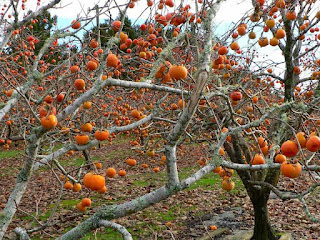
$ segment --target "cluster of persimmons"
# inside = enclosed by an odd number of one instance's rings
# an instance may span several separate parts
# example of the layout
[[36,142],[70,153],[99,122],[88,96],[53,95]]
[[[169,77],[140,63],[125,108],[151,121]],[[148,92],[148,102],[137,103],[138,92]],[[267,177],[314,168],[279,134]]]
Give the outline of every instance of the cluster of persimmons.
[[[86,146],[93,138],[99,141],[109,141],[116,136],[106,130],[111,124],[123,126],[146,117],[155,105],[155,94],[146,89],[126,93],[115,87],[103,89],[102,94],[82,104],[80,113],[76,113],[77,121],[70,121],[69,117],[63,122],[59,123],[56,116],[59,109],[67,106],[93,86],[91,79],[96,77],[104,50],[100,48],[97,39],[90,39],[87,46],[89,54],[79,53],[70,66],[65,65],[31,89],[34,91],[33,98],[36,94],[43,95],[48,86],[57,83],[54,93],[47,93],[38,107],[34,100],[29,103],[31,108],[35,108],[40,117],[41,126],[48,131],[59,131],[65,136],[70,133],[77,145]],[[276,103],[281,105],[284,99],[275,95],[275,89],[283,91],[284,83],[269,76],[265,78],[253,77],[251,73],[241,75],[243,69],[252,59],[242,56],[242,50],[238,42],[239,38],[248,35],[249,39],[256,39],[256,34],[253,30],[249,32],[249,25],[241,22],[232,34],[231,44],[217,43],[213,48],[212,71],[223,80],[219,87],[227,87],[231,85],[244,85],[248,87],[228,90],[231,107],[237,115],[236,122],[240,124],[257,119],[261,116],[261,109],[267,108]],[[164,39],[161,35],[164,27],[172,25],[172,37],[177,37],[182,30],[179,26],[185,23],[201,23],[206,16],[206,11],[199,12],[198,16],[190,12],[190,5],[178,9],[176,13],[158,14],[154,17],[154,23],[142,24],[139,29],[146,34],[135,39],[130,39],[126,33],[121,30],[121,21],[114,21],[111,25],[120,41],[118,48],[107,53],[105,71],[101,78],[102,82],[111,77],[119,78],[125,76],[137,82],[149,76],[150,70],[162,51]],[[0,60],[14,78],[4,85],[5,91],[0,100],[8,100],[15,90],[11,86],[23,83],[28,72],[25,66],[35,59],[34,50],[39,41],[37,37],[25,33],[29,28],[17,29],[14,33],[18,40],[7,45],[14,47],[14,53],[10,56],[2,56]],[[152,83],[178,86],[185,90],[193,90],[194,84],[191,75],[197,70],[194,63],[197,55],[190,51],[187,55],[182,47],[177,46],[172,51],[173,59],[164,59],[156,70]],[[320,148],[320,138],[313,132],[307,138],[305,133],[299,132],[294,139],[284,142],[275,157],[274,161],[281,164],[281,171],[284,176],[294,178],[300,176],[302,167],[298,161],[293,159],[301,151],[317,152]],[[279,13],[286,5],[285,1],[279,0],[270,10],[263,31],[267,32],[272,28],[276,34],[270,39],[262,36],[258,41],[259,47],[278,46],[280,40],[285,38],[286,34],[280,25]],[[208,114],[207,110],[218,110],[224,103],[220,98],[214,97],[210,99],[201,99],[196,117],[199,122],[208,120],[212,124],[219,122],[218,118]],[[178,97],[170,96],[159,105],[163,114],[172,118],[178,117],[176,113],[186,108],[187,100]],[[104,176],[90,172],[83,177],[83,185],[87,188],[102,194],[107,190]],[[260,149],[251,149],[258,152],[248,164],[257,165],[266,163],[265,159],[272,147],[268,140],[260,136],[257,140]],[[214,171],[223,178],[222,188],[229,191],[235,187],[231,179],[234,170],[217,167]],[[311,84],[308,88],[295,87],[295,95],[297,99],[308,102],[314,94]],[[39,60],[39,70],[43,75],[54,67],[59,58],[50,61]],[[29,132],[35,121],[31,114],[27,115],[27,107],[19,103],[20,114],[27,118],[29,126],[25,134]],[[79,192],[82,187],[80,183],[73,183],[63,175],[60,180],[65,181],[64,188]],[[305,67],[311,66],[313,80],[320,77],[320,61],[316,60],[311,65],[306,62]],[[123,168],[117,172],[114,168],[107,168],[106,177],[126,176],[127,172]],[[91,205],[90,198],[85,198],[76,205],[81,212]],[[160,1],[158,9],[171,8],[175,3],[171,0]],[[12,129],[19,122],[6,114],[6,125]],[[267,119],[258,129],[266,135],[271,121]],[[49,56],[60,51],[56,40],[49,49]],[[217,90],[218,83],[213,80],[208,82],[207,91]],[[199,138],[211,139],[213,134],[206,133],[207,128],[199,133]],[[288,11],[285,18],[293,22],[296,18],[296,12]],[[131,132],[147,138],[149,130],[136,130]],[[132,168],[138,162],[133,158],[127,158],[125,163]],[[0,143],[8,150],[11,139],[0,139]],[[71,27],[76,30],[81,28],[81,22],[76,20],[71,23]],[[98,118],[106,117],[105,124],[97,124],[91,118]],[[298,28],[303,32],[309,25],[307,18]],[[155,157],[155,149],[151,146],[145,153],[151,157]],[[59,82],[57,75],[68,74],[69,76],[65,82]],[[319,27],[313,27],[309,32],[318,38]],[[259,16],[253,14],[250,18],[253,23],[260,20]],[[296,65],[293,70],[298,76],[303,69]],[[165,164],[166,156],[161,156],[160,164]],[[10,68],[10,61],[17,65],[16,69]],[[14,107],[11,112],[12,116],[19,113]],[[94,163],[96,169],[102,168],[101,163]],[[141,143],[136,139],[131,145],[137,146]],[[199,165],[205,165],[206,161],[200,158]],[[131,1],[129,8],[135,7],[135,1]],[[221,148],[219,154],[225,156],[224,148]],[[160,172],[159,167],[154,167],[153,172]],[[304,42],[305,34],[298,39]],[[259,0],[259,4],[264,6],[264,0]],[[228,132],[227,128],[223,127],[221,132]],[[245,129],[248,134],[255,129]],[[266,71],[270,74],[274,71],[270,68]],[[163,123],[162,127],[168,127],[169,123]],[[152,6],[153,2],[148,0],[148,6]],[[142,164],[142,168],[148,168],[147,164]],[[320,19],[320,11],[315,16]],[[230,135],[226,141],[232,141]],[[256,139],[249,139],[254,144]],[[203,0],[197,0],[201,4]]]

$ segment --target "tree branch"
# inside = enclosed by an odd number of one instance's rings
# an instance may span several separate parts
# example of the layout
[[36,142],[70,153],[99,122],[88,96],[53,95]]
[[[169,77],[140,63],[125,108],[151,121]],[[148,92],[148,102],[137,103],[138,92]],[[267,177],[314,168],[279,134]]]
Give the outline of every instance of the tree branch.
[[100,220],[99,223],[99,225],[103,227],[112,228],[119,232],[120,233],[121,233],[124,239],[125,240],[131,240],[133,239],[131,235],[126,228],[119,224],[109,221],[104,220]]

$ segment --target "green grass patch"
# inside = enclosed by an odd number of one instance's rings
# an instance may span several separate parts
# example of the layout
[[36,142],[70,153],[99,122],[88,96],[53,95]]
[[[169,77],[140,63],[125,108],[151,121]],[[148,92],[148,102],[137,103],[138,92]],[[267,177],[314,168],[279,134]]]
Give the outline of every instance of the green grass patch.
[[64,144],[57,144],[53,146],[52,150],[50,150],[51,148],[51,146],[43,146],[42,148],[44,152],[50,151],[49,150],[53,152],[58,150],[64,146]]
[[102,160],[100,156],[91,156],[91,160],[96,161],[101,161]]
[[147,209],[143,211],[141,215],[146,217],[155,219],[158,221],[166,222],[175,220],[178,217],[182,216],[186,216],[189,211],[190,213],[190,210],[193,210],[197,207],[195,206],[187,206],[181,203],[179,203],[164,211],[158,212],[154,212],[154,210],[149,210]]
[[45,221],[50,217],[51,213],[51,211],[46,211],[45,213],[40,216],[39,215],[39,219],[42,221]]
[[211,174],[207,175],[191,185],[188,189],[189,190],[195,189],[199,187],[202,187],[204,189],[208,189],[214,187],[219,186],[221,180],[219,176],[220,175],[216,175]]
[[122,235],[118,232],[112,229],[108,228],[106,229],[101,229],[101,230],[96,232],[92,232],[86,235],[83,239],[84,240],[88,240],[105,239],[121,240],[123,239]]
[[[139,222],[134,227],[127,228],[127,230],[131,233],[132,237],[134,240],[145,239],[151,239],[150,236],[151,238],[153,232],[160,232],[162,227],[154,224],[143,222]],[[122,235],[118,232],[114,230],[109,228],[105,228],[105,230],[103,227],[96,231],[97,232],[94,231],[88,234],[83,238],[81,239],[86,240],[106,239],[119,240],[123,240],[123,239]]]
[[15,157],[24,152],[23,150],[18,150],[15,149],[11,150],[4,150],[0,151],[0,159],[8,158],[12,157]]
[[60,159],[59,162],[62,166],[70,166],[79,167],[85,163],[85,158],[83,157],[76,157],[78,158],[66,159]]
[[134,187],[135,186],[144,187],[149,185],[149,182],[145,180],[137,180],[133,182]]
[[71,159],[70,163],[71,163],[72,166],[80,166],[85,163],[85,161],[84,157],[79,157],[77,158]]
[[[69,199],[61,201],[60,200],[59,207],[60,207],[64,209],[73,209],[79,201],[79,199]],[[51,208],[51,205],[50,206]]]

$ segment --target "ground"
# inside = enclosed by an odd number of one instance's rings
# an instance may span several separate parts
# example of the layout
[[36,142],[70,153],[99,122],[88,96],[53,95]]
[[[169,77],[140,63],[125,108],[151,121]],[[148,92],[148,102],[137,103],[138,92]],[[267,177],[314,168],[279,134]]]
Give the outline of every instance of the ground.
[[[251,229],[253,224],[253,209],[242,184],[237,176],[232,177],[236,184],[236,188],[229,192],[224,191],[221,187],[221,179],[217,174],[211,173],[187,189],[168,199],[136,214],[116,220],[116,222],[126,226],[135,239],[200,239],[211,233],[207,226],[211,220],[224,213],[227,217],[217,222],[217,229],[228,228],[224,235],[233,233],[241,229]],[[107,180],[106,185],[108,190],[105,194],[91,193],[84,187],[79,193],[75,193],[70,190],[63,190],[63,195],[56,212],[51,218],[54,224],[41,233],[32,233],[32,239],[53,239],[75,226],[81,221],[90,216],[102,203],[107,204],[121,203],[153,190],[164,183],[166,176],[165,167],[159,165],[160,156],[153,158],[138,153],[132,150],[127,136],[121,135],[114,140],[112,145],[107,144],[90,152],[92,159],[103,163],[103,168],[99,172],[104,175],[107,167],[122,168],[127,171],[127,176]],[[14,238],[13,229],[17,226],[28,228],[36,226],[48,219],[55,204],[60,187],[58,181],[52,181],[54,173],[46,167],[41,167],[33,176],[6,237],[10,240]],[[320,239],[320,224],[311,223],[305,215],[299,201],[293,200],[284,202],[274,197],[268,204],[271,220],[277,230],[281,232],[291,232],[298,239]],[[9,150],[0,152],[0,211],[4,206],[7,198],[14,185],[15,178],[23,163],[24,154],[21,143]],[[188,145],[179,150],[178,164],[180,173],[180,180],[199,169],[198,161],[201,153],[195,149],[195,145]],[[305,173],[296,180],[281,178],[279,188],[294,190],[301,192],[309,186],[311,181],[309,173]],[[119,234],[109,229],[99,229],[87,235],[84,239],[121,239]],[[85,162],[84,158],[79,152],[68,157],[59,158],[61,164],[66,166],[80,166]],[[320,218],[319,194],[320,188],[308,198],[311,213],[316,217]],[[93,202],[91,207],[84,213],[75,210],[76,204],[83,198],[89,196]],[[127,157],[135,158],[138,163],[136,167],[128,167],[125,162]],[[152,171],[155,166],[160,166],[160,172],[156,173]],[[149,168],[142,168],[141,163],[147,163]],[[228,214],[233,212],[232,219],[228,218]]]

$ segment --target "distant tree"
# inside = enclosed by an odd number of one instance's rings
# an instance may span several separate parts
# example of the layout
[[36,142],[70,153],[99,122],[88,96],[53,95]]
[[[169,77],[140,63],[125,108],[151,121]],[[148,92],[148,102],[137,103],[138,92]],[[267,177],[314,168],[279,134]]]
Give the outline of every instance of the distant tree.
[[[101,46],[105,48],[108,41],[108,40],[116,34],[116,31],[111,28],[111,23],[109,20],[105,20],[105,22],[100,24],[100,34]],[[124,21],[124,25],[122,30],[127,34],[129,38],[133,39],[137,38],[138,35],[139,37],[139,30],[140,32],[139,26],[135,25],[133,27],[131,20],[127,17],[125,17]],[[84,41],[88,42],[92,39],[97,39],[99,35],[98,32],[97,27],[95,26],[84,34]]]
[[[57,22],[57,16],[51,16],[50,12],[46,11],[44,11],[44,13],[40,15],[35,19],[29,21],[27,25],[28,26],[29,24],[29,27],[33,36],[36,37],[39,41],[35,46],[34,52],[37,54],[44,44],[46,39],[48,39],[51,35],[52,29]],[[29,10],[28,15],[31,14],[31,10],[30,12]]]

